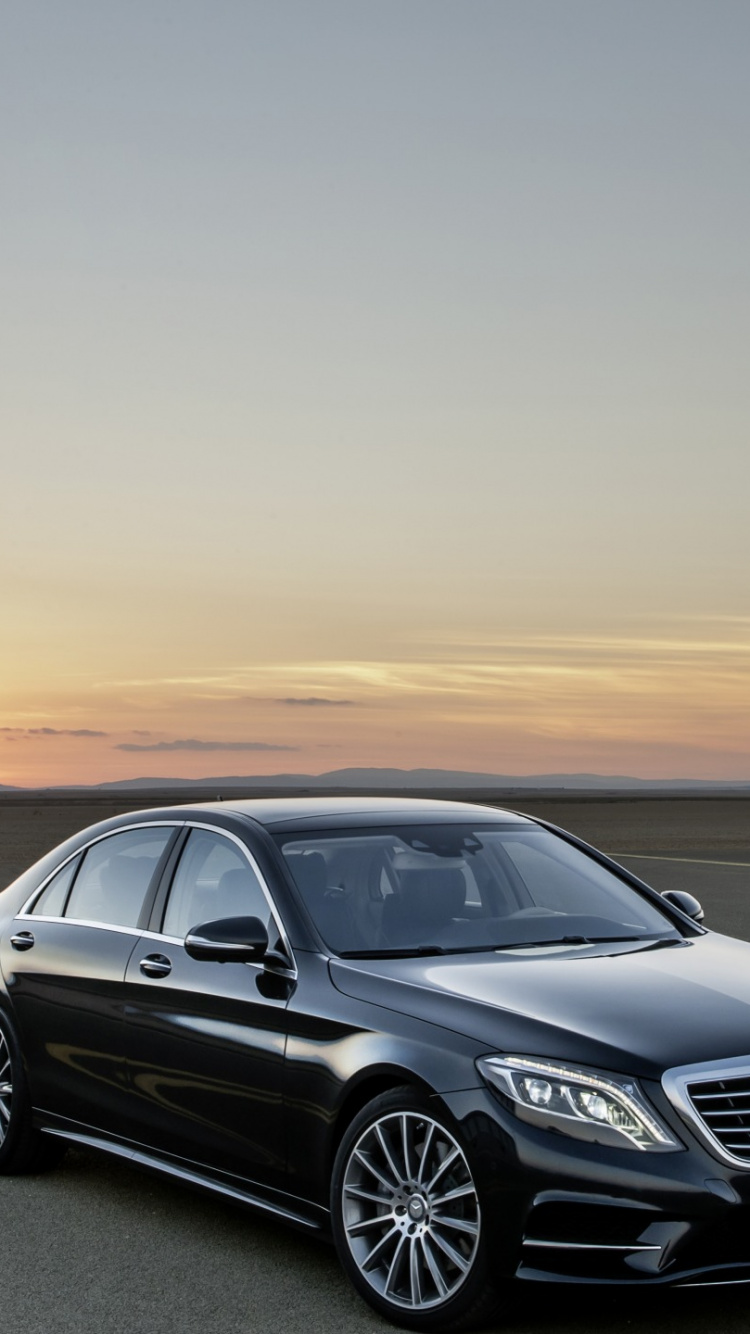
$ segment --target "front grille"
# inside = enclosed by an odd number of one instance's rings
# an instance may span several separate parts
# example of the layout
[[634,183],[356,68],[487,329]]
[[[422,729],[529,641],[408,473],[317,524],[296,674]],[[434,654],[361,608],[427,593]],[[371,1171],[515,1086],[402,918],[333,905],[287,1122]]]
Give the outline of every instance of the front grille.
[[750,1163],[750,1073],[742,1076],[687,1082],[685,1088],[692,1107],[703,1126],[723,1150],[734,1157]]

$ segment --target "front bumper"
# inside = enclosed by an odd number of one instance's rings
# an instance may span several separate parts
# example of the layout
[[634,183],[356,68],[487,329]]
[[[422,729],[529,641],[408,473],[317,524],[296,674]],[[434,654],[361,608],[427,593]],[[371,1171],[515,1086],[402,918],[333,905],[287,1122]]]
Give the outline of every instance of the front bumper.
[[631,1287],[750,1283],[750,1170],[734,1169],[714,1156],[658,1097],[654,1098],[685,1146],[685,1152],[655,1153],[610,1149],[530,1126],[500,1104],[489,1090],[482,1088],[442,1095],[442,1100],[463,1131],[480,1175],[482,1206],[498,1274],[534,1282],[615,1285]]

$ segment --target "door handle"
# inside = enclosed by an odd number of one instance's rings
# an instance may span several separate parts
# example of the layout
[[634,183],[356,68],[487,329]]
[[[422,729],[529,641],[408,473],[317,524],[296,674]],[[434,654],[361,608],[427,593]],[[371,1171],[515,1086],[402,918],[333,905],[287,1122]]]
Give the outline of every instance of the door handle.
[[29,949],[34,946],[35,940],[34,935],[29,931],[23,931],[10,938],[10,942],[13,948],[19,951],[24,951]]
[[149,977],[156,978],[166,977],[171,972],[172,966],[171,960],[165,956],[160,954],[156,954],[148,956],[141,960],[139,966],[142,973]]

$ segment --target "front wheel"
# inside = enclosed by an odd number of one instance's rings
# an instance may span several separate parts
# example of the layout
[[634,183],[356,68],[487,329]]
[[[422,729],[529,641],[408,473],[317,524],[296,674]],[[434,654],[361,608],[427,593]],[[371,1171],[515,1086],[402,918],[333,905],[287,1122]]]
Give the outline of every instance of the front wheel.
[[489,1282],[479,1194],[458,1127],[451,1127],[431,1102],[416,1091],[406,1088],[392,1091],[374,1100],[356,1117],[344,1135],[335,1162],[332,1183],[332,1224],[339,1259],[359,1292],[372,1307],[398,1325],[422,1331],[464,1328],[487,1318],[498,1306],[498,1294]]

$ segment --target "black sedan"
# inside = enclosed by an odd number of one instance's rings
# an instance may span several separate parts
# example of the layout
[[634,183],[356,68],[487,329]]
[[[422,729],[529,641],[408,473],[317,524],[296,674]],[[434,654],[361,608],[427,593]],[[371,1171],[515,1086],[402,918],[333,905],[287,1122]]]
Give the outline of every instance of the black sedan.
[[750,1281],[750,945],[704,930],[699,905],[687,895],[661,895],[574,837],[519,815],[462,803],[376,798],[240,801],[137,812],[94,825],[54,850],[0,894],[0,1172],[17,1173],[53,1165],[70,1141],[107,1151],[334,1239],[342,1265],[365,1300],[397,1324],[423,1331],[481,1323],[502,1308],[511,1280],[648,1286]]

